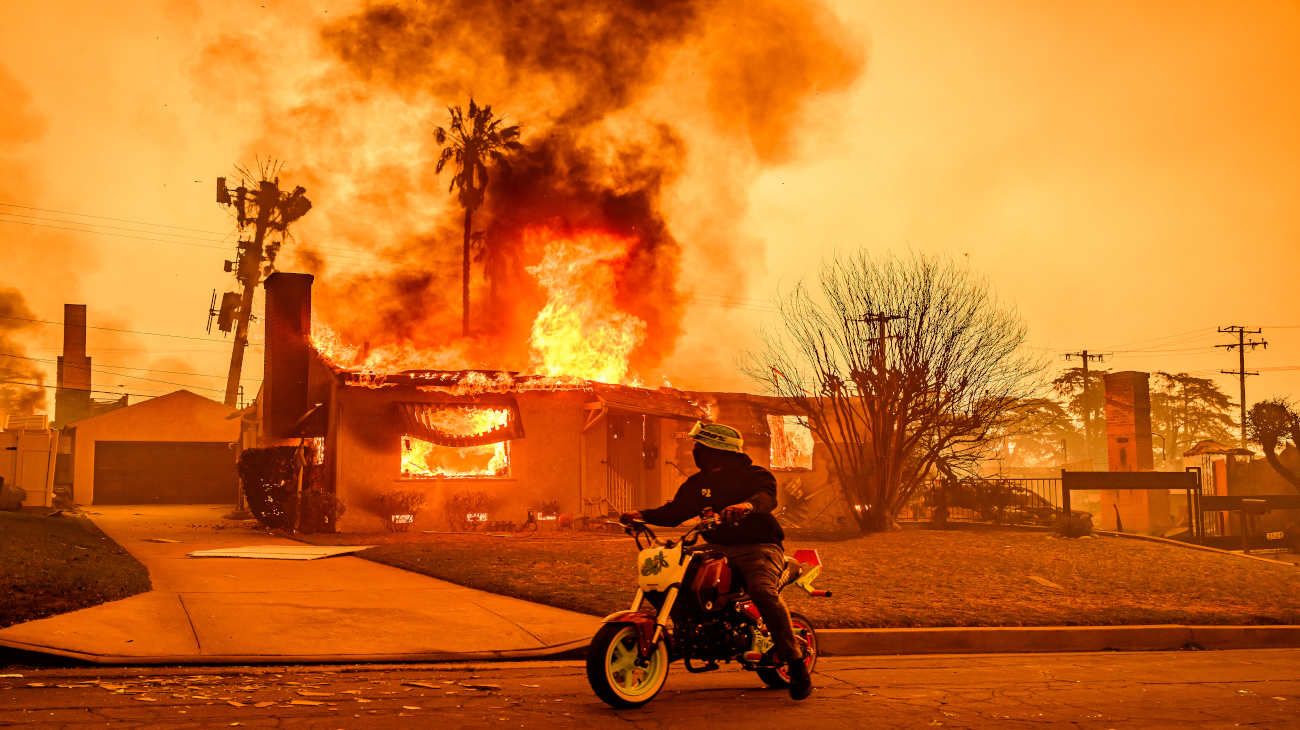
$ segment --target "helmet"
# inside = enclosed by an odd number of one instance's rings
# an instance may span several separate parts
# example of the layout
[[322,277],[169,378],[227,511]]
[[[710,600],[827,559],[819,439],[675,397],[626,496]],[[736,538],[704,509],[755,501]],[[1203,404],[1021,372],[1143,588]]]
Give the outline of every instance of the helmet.
[[737,453],[743,453],[743,439],[739,431],[729,426],[716,423],[706,423],[697,421],[690,430],[688,434],[694,441],[709,448]]

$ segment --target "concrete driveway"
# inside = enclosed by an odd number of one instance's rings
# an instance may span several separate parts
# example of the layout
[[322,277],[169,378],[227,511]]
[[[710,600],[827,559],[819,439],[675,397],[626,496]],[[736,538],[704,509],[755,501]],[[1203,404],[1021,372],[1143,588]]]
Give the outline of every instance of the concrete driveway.
[[154,590],[138,596],[0,630],[0,645],[103,663],[227,663],[327,661],[394,661],[547,656],[584,645],[599,625],[593,617],[476,590],[349,556],[307,561],[187,557],[194,550],[253,545],[297,545],[301,544],[221,520],[230,506],[168,505],[164,506],[95,506],[86,510],[95,523],[148,568]]

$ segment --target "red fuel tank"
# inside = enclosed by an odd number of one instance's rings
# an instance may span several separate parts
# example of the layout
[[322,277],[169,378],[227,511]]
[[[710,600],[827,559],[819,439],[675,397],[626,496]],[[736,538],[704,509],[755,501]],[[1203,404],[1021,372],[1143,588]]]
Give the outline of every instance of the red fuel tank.
[[691,583],[690,588],[700,607],[707,611],[720,610],[719,599],[731,592],[731,571],[726,558],[707,558],[699,567]]

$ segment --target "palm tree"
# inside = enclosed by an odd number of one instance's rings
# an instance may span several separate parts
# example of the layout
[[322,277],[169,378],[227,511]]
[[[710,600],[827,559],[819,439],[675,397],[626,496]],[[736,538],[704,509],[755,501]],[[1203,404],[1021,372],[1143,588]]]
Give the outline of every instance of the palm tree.
[[489,161],[508,168],[507,155],[522,149],[518,125],[502,127],[502,119],[494,117],[490,105],[478,106],[471,96],[467,116],[459,106],[448,107],[450,122],[448,128],[435,127],[435,139],[442,149],[434,172],[439,175],[448,162],[453,162],[455,171],[447,192],[456,190],[464,211],[463,232],[462,300],[462,330],[464,337],[469,335],[469,292],[470,250],[473,213],[482,204],[489,181],[488,168]]

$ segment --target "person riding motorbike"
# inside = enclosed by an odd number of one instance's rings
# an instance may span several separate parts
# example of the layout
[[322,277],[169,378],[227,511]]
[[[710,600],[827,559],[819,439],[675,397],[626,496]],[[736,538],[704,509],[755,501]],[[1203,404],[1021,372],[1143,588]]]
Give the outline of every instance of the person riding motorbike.
[[806,699],[812,691],[811,678],[795,638],[788,609],[778,591],[785,564],[783,543],[784,532],[772,513],[777,504],[776,479],[768,470],[755,464],[743,451],[743,440],[739,431],[723,424],[697,422],[688,434],[694,440],[693,457],[699,470],[684,482],[670,501],[659,507],[624,513],[619,518],[625,523],[638,519],[653,525],[675,526],[690,518],[711,512],[720,514],[722,524],[705,534],[705,539],[726,555],[731,568],[743,577],[748,593],[770,633],[778,659],[788,667],[790,696],[796,700]]

